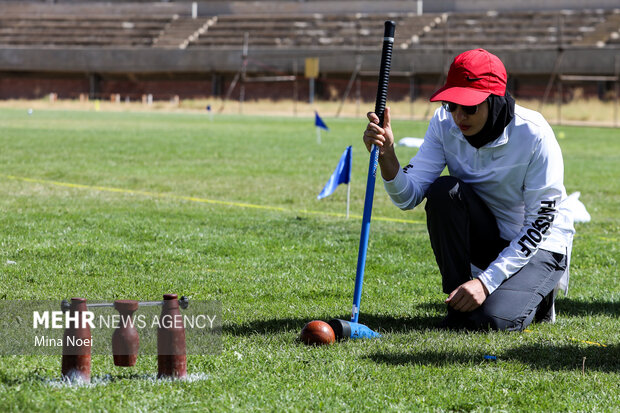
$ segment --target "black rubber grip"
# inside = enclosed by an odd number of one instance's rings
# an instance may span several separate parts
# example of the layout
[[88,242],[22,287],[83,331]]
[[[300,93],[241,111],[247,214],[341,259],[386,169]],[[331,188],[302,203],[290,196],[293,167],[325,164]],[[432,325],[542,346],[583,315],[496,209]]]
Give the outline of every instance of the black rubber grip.
[[340,340],[351,337],[351,327],[349,322],[344,320],[338,319],[331,319],[328,323],[334,332],[336,339]]
[[384,37],[382,51],[377,94],[376,96],[375,113],[379,118],[379,125],[383,127],[384,114],[387,98],[388,87],[391,64],[395,30],[395,21],[385,21]]

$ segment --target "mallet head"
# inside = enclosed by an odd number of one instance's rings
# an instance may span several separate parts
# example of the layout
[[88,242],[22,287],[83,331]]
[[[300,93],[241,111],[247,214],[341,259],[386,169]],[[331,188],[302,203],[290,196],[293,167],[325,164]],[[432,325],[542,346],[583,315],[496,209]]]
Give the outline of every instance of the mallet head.
[[383,335],[372,330],[366,326],[362,324],[348,321],[340,319],[331,319],[328,323],[334,331],[336,339],[340,340],[346,338],[354,339],[363,338],[379,338]]

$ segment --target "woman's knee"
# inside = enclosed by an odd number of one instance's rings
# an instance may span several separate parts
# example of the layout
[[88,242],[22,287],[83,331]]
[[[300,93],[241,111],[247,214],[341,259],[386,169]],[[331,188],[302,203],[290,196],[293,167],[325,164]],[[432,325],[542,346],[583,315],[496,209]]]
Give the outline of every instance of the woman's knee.
[[523,331],[531,323],[531,319],[527,320],[528,316],[523,319],[518,318],[513,320],[500,317],[489,311],[483,305],[468,315],[466,323],[467,324],[466,328],[470,330],[485,330],[508,331]]
[[461,182],[459,179],[451,176],[441,176],[434,181],[428,188],[426,193],[427,205],[432,204],[440,206],[445,204],[445,203],[458,198],[458,193]]
[[459,191],[461,183],[459,179],[452,176],[440,176],[430,185],[426,191],[426,210],[432,209],[433,210],[442,210],[449,207],[456,200],[460,200]]

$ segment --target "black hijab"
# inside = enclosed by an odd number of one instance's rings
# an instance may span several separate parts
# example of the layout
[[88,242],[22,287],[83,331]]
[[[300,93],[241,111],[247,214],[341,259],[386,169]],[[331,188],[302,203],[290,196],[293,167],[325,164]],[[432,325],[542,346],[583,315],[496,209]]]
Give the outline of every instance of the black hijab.
[[470,136],[464,136],[469,143],[477,149],[498,138],[502,133],[507,125],[511,122],[514,116],[515,101],[507,91],[504,96],[500,96],[491,94],[487,99],[489,108],[488,111],[489,113],[487,121],[481,131],[474,135]]

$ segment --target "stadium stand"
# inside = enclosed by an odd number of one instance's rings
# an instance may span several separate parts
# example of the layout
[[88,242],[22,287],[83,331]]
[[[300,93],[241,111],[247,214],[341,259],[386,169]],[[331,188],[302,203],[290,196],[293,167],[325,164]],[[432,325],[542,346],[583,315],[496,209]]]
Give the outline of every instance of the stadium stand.
[[420,16],[411,13],[394,15],[357,13],[346,15],[328,15],[322,14],[274,16],[267,18],[263,15],[231,15],[219,16],[213,24],[189,42],[189,47],[239,47],[243,44],[244,33],[249,33],[249,46],[283,48],[306,47],[343,47],[376,48],[381,43],[377,41],[382,32],[382,22],[387,19],[395,20],[402,29],[399,33],[400,38],[407,39],[419,34],[426,28],[436,24],[437,15],[424,15]]
[[[493,10],[473,11],[476,0],[438,1],[453,7],[441,12],[426,12],[437,4],[426,1],[424,14],[414,13],[416,1],[405,0],[328,2],[320,0],[247,2],[200,1],[197,8],[187,1],[144,2],[67,0],[13,1],[0,0],[0,97],[43,95],[46,91],[69,95],[72,89],[62,85],[77,82],[81,92],[93,96],[122,91],[136,95],[159,89],[190,96],[195,93],[221,95],[240,69],[242,49],[247,32],[250,60],[268,64],[244,66],[252,76],[288,75],[302,72],[305,58],[320,58],[319,92],[329,96],[339,95],[329,89],[344,89],[352,73],[358,71],[365,76],[375,69],[384,19],[396,20],[397,26],[393,78],[402,84],[402,96],[411,96],[431,90],[445,71],[448,58],[457,52],[476,47],[483,47],[501,56],[514,74],[511,85],[529,95],[541,94],[553,73],[617,77],[620,58],[620,9],[612,7],[597,9],[561,8],[573,0],[556,0],[540,3],[551,8],[543,10],[525,10],[521,3],[513,5],[497,0]],[[610,82],[597,84],[590,82],[587,87],[604,91],[612,87]],[[276,94],[274,85],[263,90]]]
[[250,46],[283,48],[290,47],[378,47],[376,40],[381,30],[381,22],[386,19],[396,20],[399,30],[399,47],[405,49],[421,46],[462,48],[481,47],[508,47],[547,48],[559,45],[604,46],[605,42],[615,40],[612,29],[618,26],[616,22],[620,17],[620,10],[564,10],[557,12],[505,12],[424,14],[419,16],[413,13],[387,14],[326,15],[322,14],[306,15],[273,16],[267,18],[263,15],[233,15],[219,16],[210,27],[188,42],[188,47],[240,47],[243,42],[243,32],[249,33]]
[[484,48],[505,47],[547,48],[559,45],[592,45],[596,44],[591,35],[597,31],[597,27],[604,24],[610,17],[620,15],[617,11],[589,10],[564,10],[559,12],[504,12],[490,11],[486,13],[460,13],[444,14],[440,23],[422,35],[412,39],[410,46],[441,46],[463,48],[480,47]]
[[174,48],[185,49],[191,41],[195,41],[200,35],[204,33],[217,21],[217,17],[209,18],[202,18],[180,17],[176,16],[173,20],[165,26],[157,38],[153,42],[153,46],[161,48]]
[[460,13],[426,14],[404,13],[383,14],[379,13],[333,14],[287,14],[271,16],[263,14],[238,14],[193,18],[176,14],[161,15],[137,14],[106,15],[102,13],[74,15],[51,15],[8,13],[0,14],[0,45],[19,46],[106,47],[211,48],[239,48],[243,45],[244,33],[249,33],[250,47],[277,48],[295,48],[299,47],[318,48],[377,48],[381,46],[376,40],[382,29],[381,22],[387,19],[395,20],[399,28],[399,41],[396,46],[401,48],[432,47],[466,48],[477,47],[508,47],[547,48],[559,45],[602,46],[618,43],[618,31],[620,20],[620,9],[614,10],[564,10],[560,11]]
[[0,20],[0,44],[8,46],[51,46],[74,47],[149,47],[153,45],[154,41],[171,21],[175,17],[145,16],[82,16],[78,17],[70,16],[11,16],[1,15]]
[[620,44],[620,12],[617,11],[612,13],[608,13],[605,20],[599,24],[586,36],[580,41],[576,41],[576,45],[595,45],[599,47],[603,47],[607,44],[611,45]]

